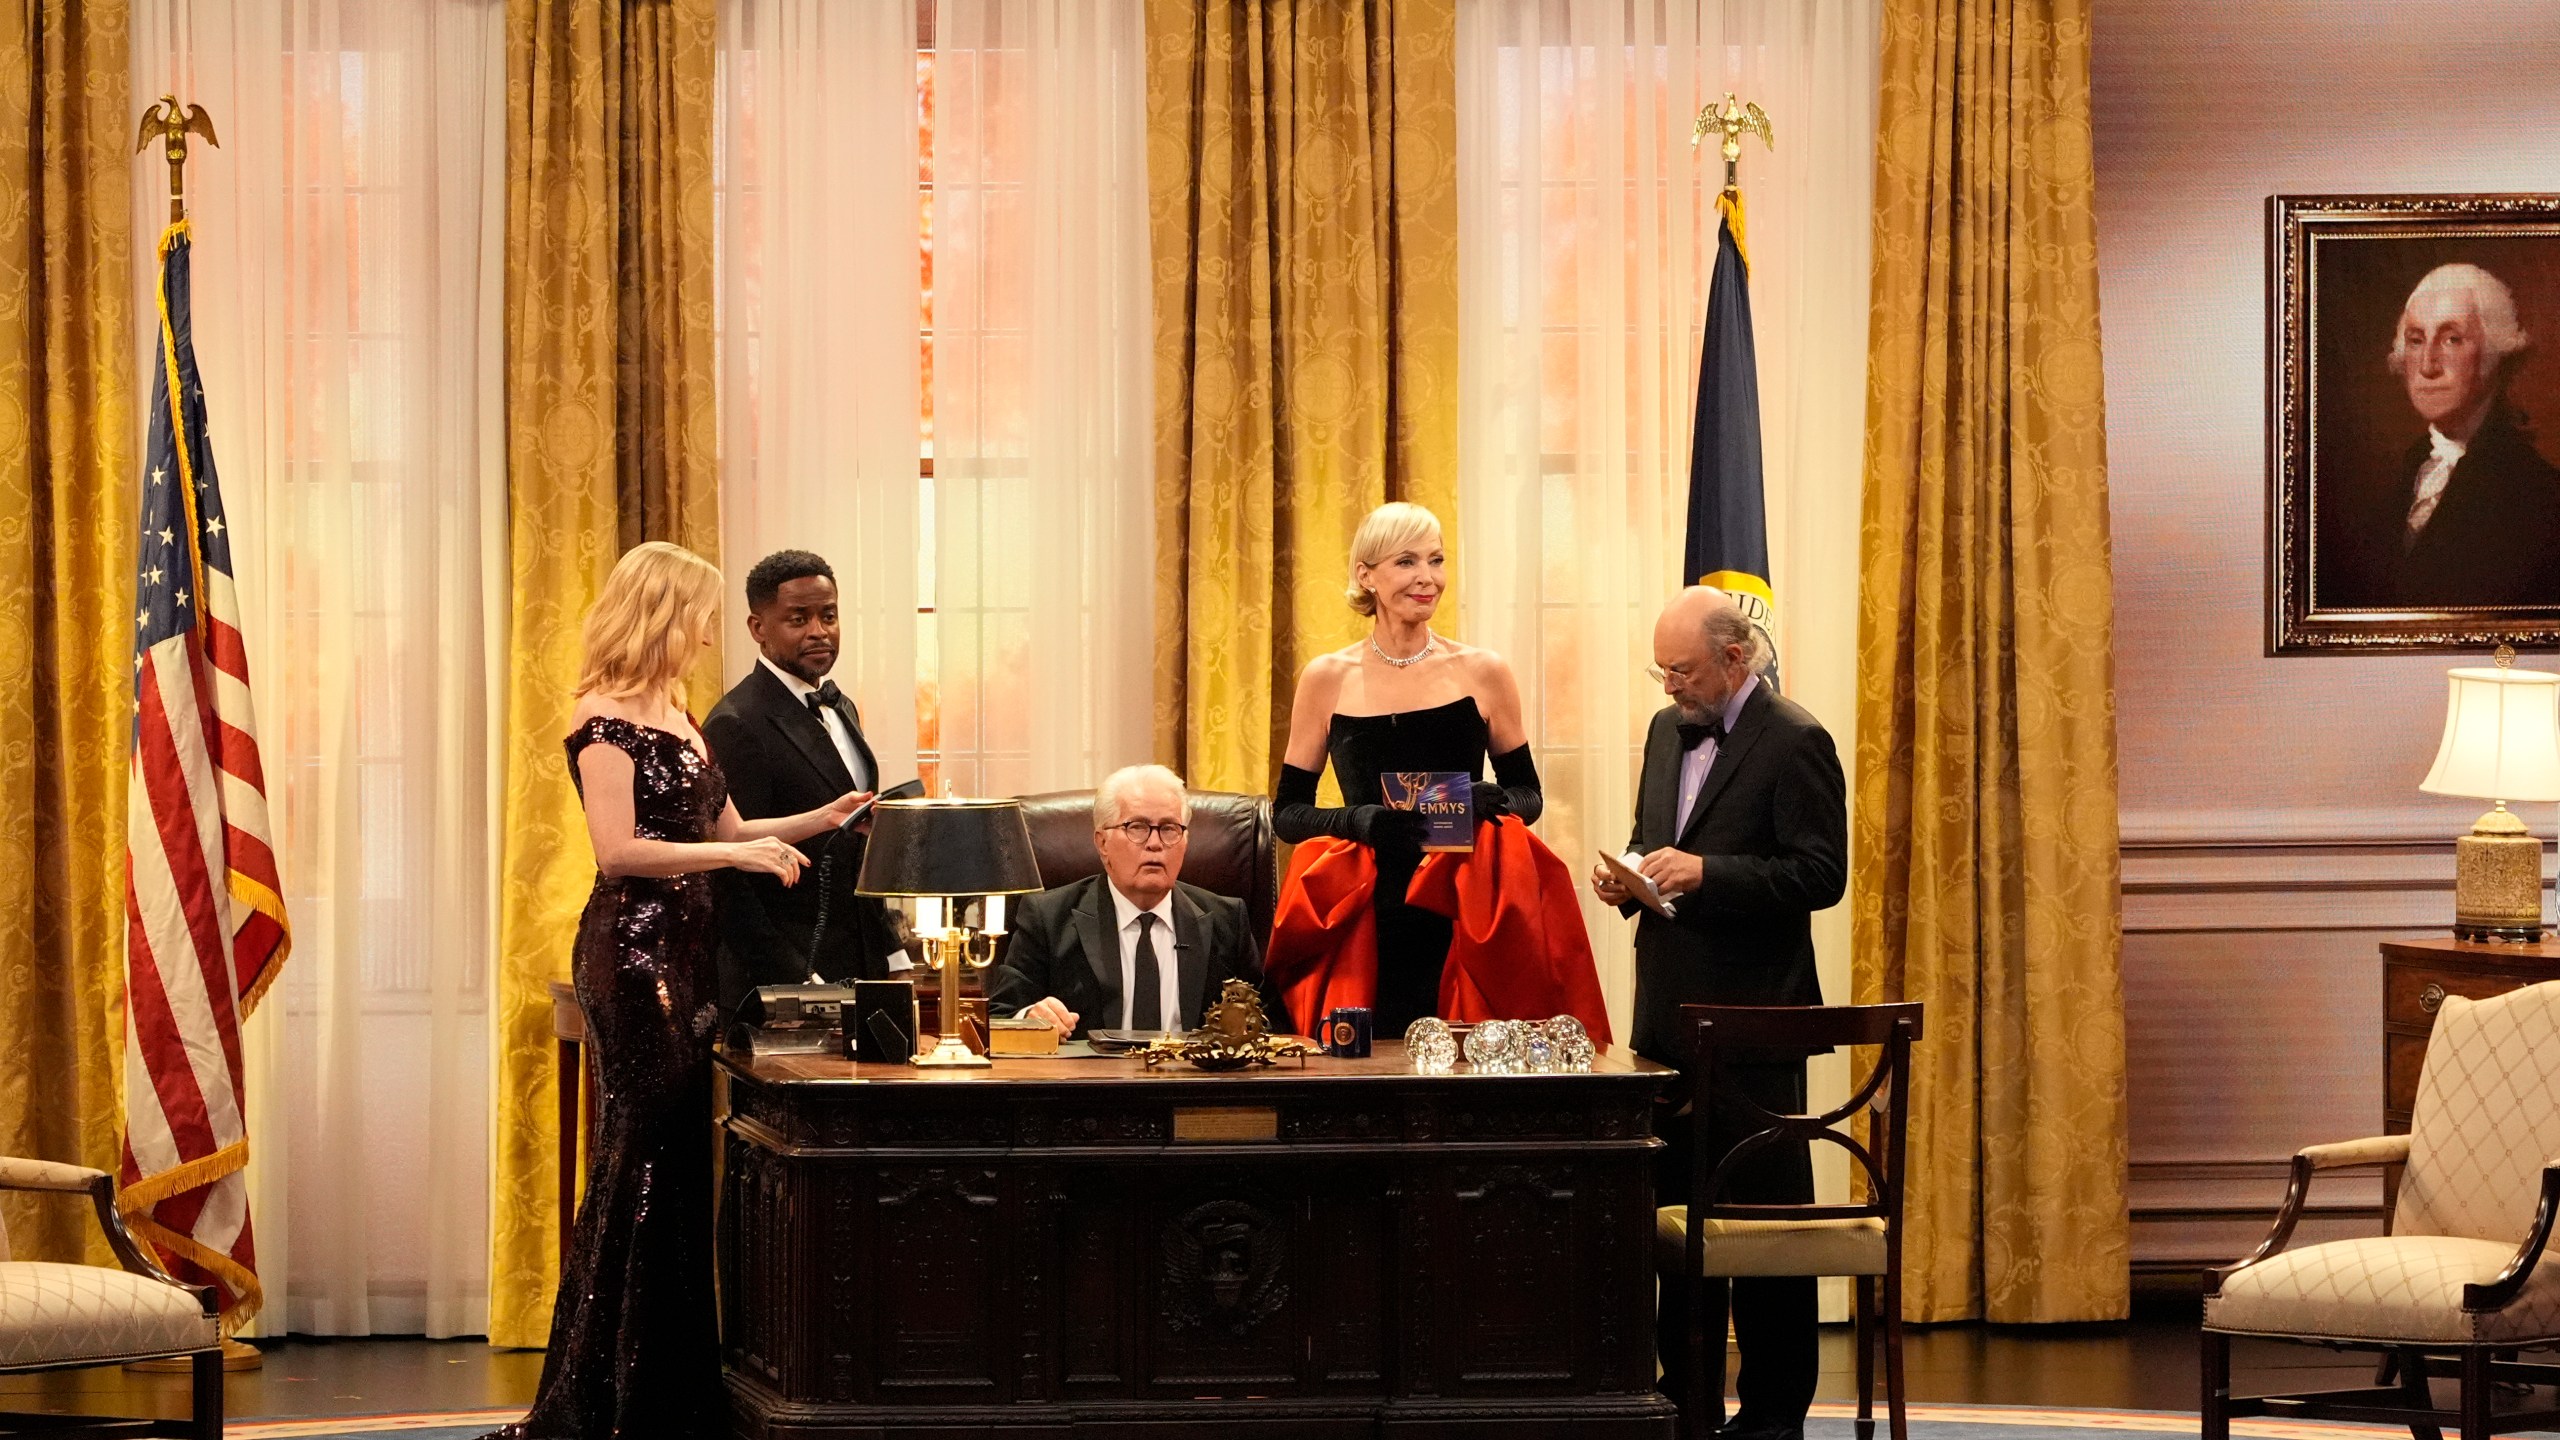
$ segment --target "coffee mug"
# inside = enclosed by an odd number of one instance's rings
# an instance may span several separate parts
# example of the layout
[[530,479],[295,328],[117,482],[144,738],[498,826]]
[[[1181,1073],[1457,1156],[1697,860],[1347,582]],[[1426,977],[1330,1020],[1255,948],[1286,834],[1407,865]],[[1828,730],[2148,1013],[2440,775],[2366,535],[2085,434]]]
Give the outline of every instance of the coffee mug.
[[1367,1058],[1371,1055],[1373,1016],[1370,1008],[1345,1006],[1334,1009],[1323,1018],[1320,1029],[1325,1054],[1341,1058]]

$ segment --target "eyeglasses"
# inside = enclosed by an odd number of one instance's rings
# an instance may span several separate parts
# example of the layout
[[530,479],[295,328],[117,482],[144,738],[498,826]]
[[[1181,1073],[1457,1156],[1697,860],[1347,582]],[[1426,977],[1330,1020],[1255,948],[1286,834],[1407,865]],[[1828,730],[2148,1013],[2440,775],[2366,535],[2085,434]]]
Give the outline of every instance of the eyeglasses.
[[1694,678],[1692,671],[1688,668],[1676,667],[1666,667],[1656,664],[1648,664],[1643,667],[1644,672],[1656,685],[1666,685],[1675,680],[1685,684]]
[[1187,834],[1187,825],[1177,822],[1151,823],[1133,820],[1104,829],[1115,830],[1126,838],[1132,845],[1144,847],[1152,836],[1156,841],[1168,848],[1181,842]]

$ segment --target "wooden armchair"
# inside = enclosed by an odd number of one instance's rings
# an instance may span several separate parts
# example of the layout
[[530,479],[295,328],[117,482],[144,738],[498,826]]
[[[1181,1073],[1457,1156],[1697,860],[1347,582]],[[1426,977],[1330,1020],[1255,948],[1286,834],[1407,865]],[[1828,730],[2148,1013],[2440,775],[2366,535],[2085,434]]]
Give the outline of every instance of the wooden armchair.
[[[1922,1033],[1922,1004],[1896,1003],[1865,1006],[1755,1007],[1681,1006],[1694,1081],[1692,1114],[1704,1118],[1716,1104],[1718,1068],[1733,1052],[1824,1052],[1842,1046],[1881,1046],[1877,1061],[1844,1104],[1822,1115],[1778,1115],[1743,1095],[1737,1102],[1762,1129],[1746,1137],[1720,1162],[1699,1145],[1687,1204],[1657,1211],[1657,1271],[1702,1277],[1709,1282],[1686,1286],[1691,1301],[1682,1433],[1704,1438],[1722,1422],[1728,1281],[1743,1276],[1855,1276],[1854,1319],[1858,1391],[1857,1440],[1872,1440],[1874,1363],[1881,1331],[1891,1440],[1907,1440],[1901,1317],[1901,1237],[1911,1049]],[[1736,1164],[1754,1151],[1790,1141],[1834,1144],[1849,1152],[1865,1192],[1863,1202],[1758,1205],[1719,1199]],[[1863,1111],[1870,1112],[1866,1143],[1839,1128]]]
[[113,1177],[93,1168],[0,1156],[0,1190],[86,1195],[122,1268],[10,1260],[5,1230],[0,1230],[0,1373],[70,1368],[185,1355],[193,1357],[193,1415],[180,1421],[0,1412],[0,1435],[41,1434],[52,1437],[159,1436],[220,1440],[224,1424],[223,1361],[216,1294],[211,1286],[186,1286],[166,1274],[128,1232],[115,1205]]
[[[2406,1425],[2419,1440],[2437,1440],[2440,1426],[2457,1426],[2465,1440],[2560,1425],[2560,1402],[2525,1401],[2530,1408],[2493,1410],[2496,1382],[2560,1383],[2560,1365],[2516,1363],[2511,1353],[2560,1345],[2560,1261],[2544,1255],[2560,1208],[2560,982],[2535,985],[2490,1000],[2446,999],[2425,1055],[2410,1133],[2309,1147],[2295,1155],[2289,1191],[2270,1234],[2250,1257],[2207,1275],[2202,1358],[2202,1433],[2206,1440],[2226,1440],[2233,1416],[2276,1415]],[[2391,1357],[2398,1383],[2356,1389],[2235,1398],[2228,1379],[2231,1335],[2269,1336],[2338,1348],[2379,1350]],[[2374,1165],[2403,1169],[2387,1235],[2286,1249],[2315,1176],[2328,1171]],[[2431,1374],[2455,1377],[2461,1389],[2455,1410],[2436,1409],[2426,1381]]]

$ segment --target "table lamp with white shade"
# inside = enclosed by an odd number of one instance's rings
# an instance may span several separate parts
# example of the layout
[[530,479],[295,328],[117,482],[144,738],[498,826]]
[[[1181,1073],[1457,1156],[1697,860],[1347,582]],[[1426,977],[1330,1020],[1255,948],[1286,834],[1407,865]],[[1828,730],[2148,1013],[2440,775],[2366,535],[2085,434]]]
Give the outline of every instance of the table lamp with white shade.
[[2506,806],[2507,802],[2560,801],[2560,674],[2512,668],[2513,650],[2500,646],[2494,668],[2451,669],[2447,716],[2438,755],[2420,788],[2429,793],[2490,799],[2495,803],[2456,844],[2455,932],[2462,939],[2532,943],[2543,933],[2542,844]]

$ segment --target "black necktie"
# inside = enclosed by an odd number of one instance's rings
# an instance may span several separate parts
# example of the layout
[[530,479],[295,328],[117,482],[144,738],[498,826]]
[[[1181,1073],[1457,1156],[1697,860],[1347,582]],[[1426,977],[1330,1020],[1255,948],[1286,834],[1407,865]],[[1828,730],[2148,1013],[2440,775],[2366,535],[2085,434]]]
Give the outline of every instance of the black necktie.
[[835,708],[841,701],[841,692],[835,681],[830,678],[821,682],[815,691],[804,697],[804,701],[812,713],[823,718],[826,712]]
[[1140,1032],[1164,1029],[1160,999],[1160,976],[1157,955],[1152,939],[1152,930],[1158,918],[1153,912],[1141,912],[1137,917],[1139,935],[1135,951],[1133,985],[1136,993],[1131,997],[1131,1028]]
[[1715,719],[1700,723],[1679,722],[1676,726],[1683,754],[1694,749],[1700,744],[1711,739],[1720,741],[1727,734],[1720,719]]

